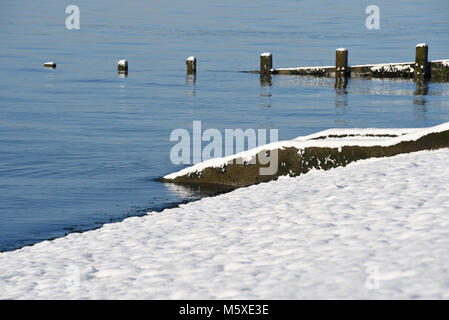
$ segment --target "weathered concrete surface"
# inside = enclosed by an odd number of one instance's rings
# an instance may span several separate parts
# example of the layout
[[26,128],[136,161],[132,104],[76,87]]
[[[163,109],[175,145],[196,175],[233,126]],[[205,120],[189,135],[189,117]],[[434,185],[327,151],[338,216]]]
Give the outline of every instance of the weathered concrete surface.
[[293,147],[282,149],[278,149],[278,169],[276,173],[272,175],[260,175],[258,170],[262,167],[258,160],[255,164],[240,164],[232,163],[220,168],[214,167],[207,168],[201,171],[182,176],[177,177],[173,179],[161,179],[161,181],[177,183],[178,184],[200,184],[236,187],[242,187],[277,179],[280,176],[297,176],[306,173],[312,169],[328,170],[335,167],[344,166],[355,161],[370,158],[385,157],[394,156],[403,153],[407,153],[425,150],[430,150],[449,147],[449,130],[437,133],[433,133],[426,135],[415,141],[406,141],[390,146],[372,146],[368,147],[356,146],[347,146],[339,148],[315,147],[308,147],[301,151]]

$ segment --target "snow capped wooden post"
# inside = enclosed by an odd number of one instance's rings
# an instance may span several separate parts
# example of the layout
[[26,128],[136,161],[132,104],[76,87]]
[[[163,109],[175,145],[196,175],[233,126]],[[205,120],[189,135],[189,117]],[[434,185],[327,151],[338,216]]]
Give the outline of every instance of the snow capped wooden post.
[[347,76],[349,72],[348,63],[348,49],[344,48],[338,48],[336,51],[336,69],[335,73],[337,78],[340,77],[345,77]]
[[128,71],[128,61],[124,59],[122,59],[118,61],[118,72],[121,73],[127,73]]
[[428,45],[424,43],[416,45],[415,65],[414,70],[414,78],[417,79],[427,79],[429,76],[428,52]]
[[273,65],[272,60],[272,54],[267,52],[266,53],[262,53],[260,56],[260,74],[270,74]]
[[188,75],[192,75],[196,74],[196,70],[197,62],[196,58],[193,56],[189,56],[186,61],[187,69],[187,73]]

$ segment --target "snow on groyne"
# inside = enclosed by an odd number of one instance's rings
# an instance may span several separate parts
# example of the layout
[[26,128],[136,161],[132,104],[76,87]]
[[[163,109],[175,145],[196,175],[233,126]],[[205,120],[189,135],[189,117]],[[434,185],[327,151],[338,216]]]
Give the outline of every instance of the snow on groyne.
[[307,67],[285,68],[273,68],[273,57],[271,53],[263,53],[260,57],[260,70],[245,71],[243,72],[258,73],[262,75],[278,74],[287,75],[310,76],[320,76],[341,78],[352,77],[375,78],[415,78],[415,80],[449,81],[449,59],[428,61],[428,46],[424,43],[416,45],[415,62],[386,63],[378,64],[354,65],[350,66],[348,63],[348,49],[344,48],[337,48],[336,53],[335,66],[319,66]]
[[[290,140],[272,143],[227,157],[211,159],[165,176],[160,180],[167,182],[190,184],[210,184],[240,187],[274,180],[281,176],[296,176],[306,173],[312,169],[320,169],[325,170],[346,165],[352,162],[369,158],[385,157],[424,150],[430,150],[449,147],[449,122],[429,128],[383,129],[330,129],[314,134]],[[272,174],[260,174],[262,168],[267,167],[259,162],[259,155],[277,152],[277,170]]]

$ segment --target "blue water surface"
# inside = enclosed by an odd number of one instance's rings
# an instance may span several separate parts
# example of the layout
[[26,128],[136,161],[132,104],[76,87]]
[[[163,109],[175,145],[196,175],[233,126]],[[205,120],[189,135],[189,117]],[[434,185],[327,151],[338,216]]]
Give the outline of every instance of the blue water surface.
[[[449,121],[449,84],[430,82],[425,90],[418,88],[413,81],[350,79],[345,89],[335,89],[333,79],[286,76],[273,76],[271,86],[261,82],[258,75],[236,72],[258,68],[259,54],[266,51],[273,52],[275,68],[334,64],[335,48],[348,47],[351,64],[413,61],[415,44],[428,42],[431,59],[449,58],[449,2],[445,0],[416,1],[404,0],[394,1],[378,0],[381,20],[380,30],[367,30],[365,9],[372,1],[253,0],[145,1],[95,1],[77,0],[73,3],[57,1],[20,1],[4,0],[0,12],[0,251],[10,250],[70,232],[90,229],[108,222],[202,197],[205,193],[162,184],[154,179],[181,168],[170,162],[170,132],[177,128],[192,129],[192,120],[201,120],[203,128],[279,129],[279,139],[288,139],[333,127],[426,127]],[[65,9],[70,3],[80,7],[80,30],[67,30]],[[185,58],[194,54],[198,60],[198,72],[195,82],[185,76]],[[121,57],[129,60],[129,77],[118,77],[116,64]],[[45,61],[55,61],[58,67],[53,70],[42,67]]]

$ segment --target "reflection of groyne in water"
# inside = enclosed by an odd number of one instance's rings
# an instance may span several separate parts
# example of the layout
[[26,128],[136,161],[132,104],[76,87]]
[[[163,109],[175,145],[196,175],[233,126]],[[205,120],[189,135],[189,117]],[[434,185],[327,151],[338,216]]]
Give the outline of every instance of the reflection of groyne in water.
[[[332,129],[292,140],[278,142],[259,147],[233,156],[206,161],[172,174],[167,175],[160,180],[182,184],[192,184],[223,185],[235,187],[241,187],[274,180],[281,176],[296,176],[304,174],[313,169],[326,170],[346,165],[352,162],[363,159],[394,156],[398,154],[449,147],[449,122],[435,127],[422,129]],[[277,171],[269,175],[260,175],[260,169],[266,167],[259,162],[257,156],[261,152],[278,152]]]
[[428,48],[427,44],[418,44],[416,47],[415,62],[377,64],[348,66],[348,50],[343,48],[337,49],[336,54],[335,66],[302,67],[292,68],[273,68],[273,59],[271,53],[263,53],[260,57],[260,70],[250,71],[244,71],[251,73],[257,73],[261,75],[261,81],[266,82],[272,74],[310,76],[333,77],[337,78],[337,86],[344,86],[344,79],[348,77],[381,78],[413,78],[416,80],[449,81],[449,60],[444,60],[428,61]]

